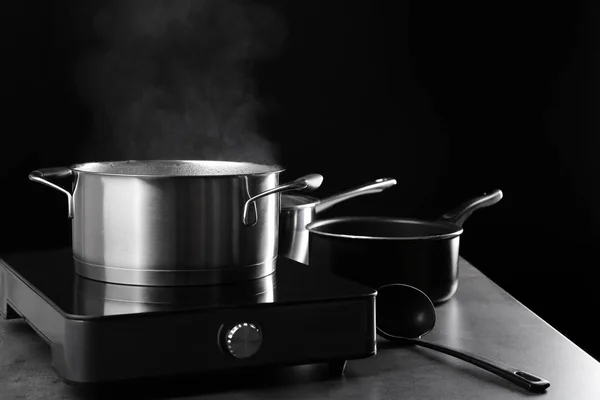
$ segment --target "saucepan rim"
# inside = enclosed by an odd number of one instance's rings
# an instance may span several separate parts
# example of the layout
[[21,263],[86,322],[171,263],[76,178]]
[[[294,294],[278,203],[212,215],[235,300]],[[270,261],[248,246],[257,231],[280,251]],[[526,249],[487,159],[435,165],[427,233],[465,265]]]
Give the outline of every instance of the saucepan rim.
[[[463,232],[463,228],[457,225],[443,221],[430,221],[408,218],[381,217],[377,216],[354,216],[350,217],[340,217],[318,220],[307,225],[306,228],[310,233],[329,237],[350,239],[365,240],[390,241],[412,241],[435,240],[451,239],[460,236]],[[412,236],[386,236],[364,235],[355,235],[351,234],[326,232],[319,229],[325,226],[334,225],[341,222],[357,222],[366,223],[373,222],[389,224],[389,223],[426,225],[438,227],[445,232],[432,235]]]

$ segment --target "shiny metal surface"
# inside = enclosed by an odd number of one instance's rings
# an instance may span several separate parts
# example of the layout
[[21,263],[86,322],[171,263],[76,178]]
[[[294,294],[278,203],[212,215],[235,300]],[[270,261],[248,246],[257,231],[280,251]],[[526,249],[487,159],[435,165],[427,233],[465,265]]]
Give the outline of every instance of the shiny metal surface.
[[68,208],[68,217],[73,219],[74,215],[73,204],[73,199],[72,194],[68,191],[57,185],[47,179],[57,179],[64,178],[72,176],[72,172],[69,168],[63,167],[57,167],[55,168],[48,168],[41,170],[32,171],[29,175],[29,179],[35,182],[43,184],[59,191],[63,193],[67,196]]
[[362,195],[379,193],[397,184],[397,180],[387,177],[389,178],[381,178],[369,183],[361,185],[351,189],[325,198],[315,205],[315,209],[317,213],[321,212],[339,203]]
[[256,217],[250,222],[248,218],[249,212],[248,212],[250,204],[254,204],[257,200],[263,197],[278,193],[295,190],[312,191],[319,188],[323,181],[323,176],[316,174],[309,174],[290,182],[265,191],[254,196],[249,199],[244,203],[242,220],[245,225],[251,226],[255,225],[257,220]]
[[168,269],[163,270],[143,268],[117,268],[106,265],[97,265],[86,263],[74,258],[75,272],[80,275],[98,281],[129,285],[154,286],[163,286],[167,287],[193,285],[217,285],[223,283],[257,279],[273,273],[276,269],[277,258],[252,265],[234,266],[210,269],[184,269],[175,264]]
[[367,183],[325,198],[320,201],[318,198],[301,194],[284,194],[281,196],[282,206],[280,221],[280,254],[294,260],[305,264],[309,264],[309,233],[305,226],[316,220],[318,213],[327,209],[339,203],[362,195],[378,193],[393,186],[397,183],[395,179],[391,178],[381,178],[371,182]]
[[76,275],[74,282],[74,301],[76,313],[95,315],[114,315],[162,311],[172,311],[190,308],[232,306],[269,303],[275,302],[276,272],[261,278],[219,285],[188,286],[170,287],[122,285],[97,281]]
[[316,218],[316,213],[314,207],[305,207],[294,209],[282,209],[280,214],[279,237],[279,251],[281,255],[305,264],[309,264],[309,232],[305,227]]
[[244,175],[263,174],[277,172],[283,172],[285,169],[277,165],[267,165],[244,162],[238,162],[207,160],[126,160],[122,161],[115,161],[95,162],[76,164],[69,167],[72,171],[92,174],[148,177],[146,176],[163,177],[186,176],[237,176]]
[[77,177],[74,193],[73,246],[74,258],[80,263],[77,272],[88,278],[117,283],[142,285],[214,284],[242,279],[258,278],[274,272],[277,253],[277,233],[279,200],[277,196],[266,197],[256,202],[256,213],[261,216],[256,225],[250,227],[242,225],[242,209],[247,193],[259,193],[278,185],[278,174],[236,177],[205,177],[147,178],[76,173]]
[[[245,226],[242,221],[244,203],[251,197],[278,187],[280,167],[241,163],[185,161],[179,169],[173,169],[177,161],[97,162],[87,169],[83,163],[70,168],[73,181],[72,210],[73,255],[76,261],[76,272],[91,279],[123,284],[160,286],[171,285],[194,285],[215,284],[262,277],[270,274],[275,270],[278,248],[280,197],[276,195],[263,197],[253,202],[252,210],[259,217],[253,226]],[[52,176],[56,169],[45,169],[31,172],[30,179]],[[244,175],[231,175],[232,172],[250,172]],[[192,175],[204,171],[214,175]],[[59,177],[67,176],[63,168]]]

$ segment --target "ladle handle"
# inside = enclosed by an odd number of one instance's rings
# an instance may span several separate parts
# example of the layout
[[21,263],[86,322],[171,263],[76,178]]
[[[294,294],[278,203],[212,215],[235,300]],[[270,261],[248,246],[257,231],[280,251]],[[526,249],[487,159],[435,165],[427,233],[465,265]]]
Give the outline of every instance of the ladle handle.
[[418,339],[407,339],[410,343],[432,349],[446,354],[452,356],[480,367],[488,371],[508,380],[517,385],[531,392],[543,392],[550,386],[550,382],[540,377],[538,377],[530,373],[487,358],[462,351],[458,351],[442,345],[423,341]]
[[397,184],[397,181],[392,178],[381,178],[372,182],[358,186],[349,190],[330,196],[321,200],[315,207],[315,212],[318,213],[327,209],[334,205],[346,200],[359,196],[381,192]]
[[485,193],[481,196],[469,200],[464,202],[457,207],[441,216],[438,220],[450,222],[462,227],[463,224],[466,220],[475,210],[493,205],[502,199],[503,195],[502,190],[496,189],[489,193]]

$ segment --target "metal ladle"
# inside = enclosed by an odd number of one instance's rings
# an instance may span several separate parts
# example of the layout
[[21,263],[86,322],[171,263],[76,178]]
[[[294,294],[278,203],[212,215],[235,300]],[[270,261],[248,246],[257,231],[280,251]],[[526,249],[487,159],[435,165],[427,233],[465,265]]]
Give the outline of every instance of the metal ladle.
[[532,374],[505,364],[463,351],[459,351],[442,345],[423,341],[419,339],[430,332],[434,327],[436,320],[436,312],[433,303],[425,293],[415,287],[403,284],[391,284],[380,287],[377,291],[377,308],[376,315],[378,335],[388,340],[398,343],[418,345],[450,355],[489,371],[531,392],[543,392],[550,386],[550,382]]

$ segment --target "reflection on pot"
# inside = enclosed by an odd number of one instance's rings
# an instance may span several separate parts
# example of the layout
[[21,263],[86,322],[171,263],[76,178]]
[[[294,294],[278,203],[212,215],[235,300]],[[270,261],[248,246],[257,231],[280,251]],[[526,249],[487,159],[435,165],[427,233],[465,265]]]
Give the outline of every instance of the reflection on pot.
[[75,312],[83,315],[100,316],[163,311],[171,311],[195,308],[224,307],[230,306],[267,303],[275,302],[276,272],[262,278],[227,284],[218,285],[166,287],[125,285],[115,284],[92,280],[75,274]]

